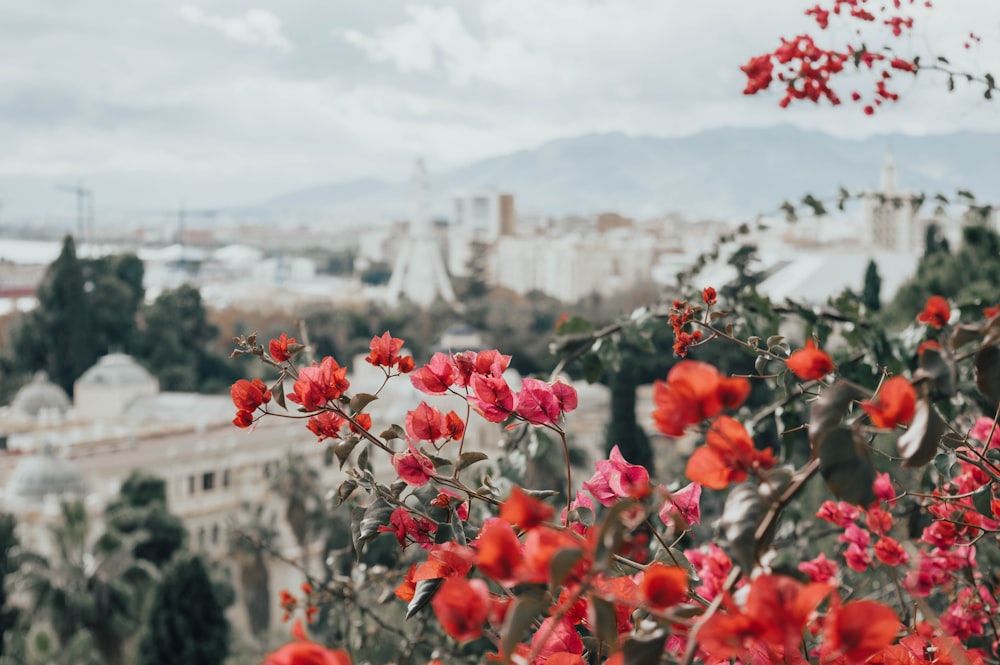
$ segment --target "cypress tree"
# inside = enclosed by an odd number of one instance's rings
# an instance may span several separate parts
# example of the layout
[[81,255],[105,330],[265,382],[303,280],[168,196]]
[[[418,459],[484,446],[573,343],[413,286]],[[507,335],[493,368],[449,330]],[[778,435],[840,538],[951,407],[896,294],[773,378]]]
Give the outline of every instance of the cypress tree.
[[865,307],[871,311],[876,312],[881,309],[881,299],[880,292],[882,281],[874,260],[870,260],[867,266],[864,278],[863,290],[861,300]]
[[201,558],[197,556],[182,556],[169,565],[156,589],[147,619],[145,630],[138,650],[137,665],[221,665],[229,653],[230,627],[207,570]]

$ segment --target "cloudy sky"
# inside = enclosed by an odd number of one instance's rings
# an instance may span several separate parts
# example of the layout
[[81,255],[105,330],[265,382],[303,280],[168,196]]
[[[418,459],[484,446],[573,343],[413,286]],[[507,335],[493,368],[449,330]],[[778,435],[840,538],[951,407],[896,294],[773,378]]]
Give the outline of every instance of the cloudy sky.
[[[253,203],[293,189],[368,176],[403,179],[417,154],[425,157],[432,171],[541,144],[550,139],[599,131],[676,137],[719,126],[769,125],[785,122],[851,137],[883,132],[940,133],[964,128],[1000,130],[1000,101],[984,102],[979,91],[942,93],[943,82],[929,76],[899,82],[905,101],[869,119],[857,109],[777,108],[777,94],[743,98],[741,64],[787,37],[814,27],[800,12],[813,3],[793,0],[459,0],[452,2],[373,0],[288,0],[259,4],[226,0],[8,0],[0,5],[0,202],[0,218],[24,211],[72,211],[72,197],[55,191],[54,184],[80,182],[94,189],[104,208],[210,206]],[[898,43],[902,53],[935,50],[976,71],[1000,71],[1000,3],[995,0],[942,0],[932,11],[919,13],[916,36]],[[967,52],[961,46],[971,27],[982,37],[982,44]],[[822,38],[832,47],[848,36],[835,30]]]

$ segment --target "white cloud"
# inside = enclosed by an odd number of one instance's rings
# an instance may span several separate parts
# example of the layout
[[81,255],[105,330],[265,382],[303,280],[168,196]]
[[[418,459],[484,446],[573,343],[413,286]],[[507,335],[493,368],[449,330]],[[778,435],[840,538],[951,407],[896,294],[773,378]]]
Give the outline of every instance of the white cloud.
[[181,18],[193,24],[212,28],[231,40],[240,43],[272,49],[283,52],[290,52],[293,48],[291,41],[283,34],[281,22],[274,14],[262,9],[250,9],[240,17],[234,18],[208,14],[195,5],[185,4],[177,10]]

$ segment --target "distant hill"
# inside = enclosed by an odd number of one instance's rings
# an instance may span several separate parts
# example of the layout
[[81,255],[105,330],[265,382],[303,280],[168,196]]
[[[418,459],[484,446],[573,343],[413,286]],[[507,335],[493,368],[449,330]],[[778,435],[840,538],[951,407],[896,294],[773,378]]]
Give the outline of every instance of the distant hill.
[[[785,125],[770,128],[722,128],[680,138],[597,134],[551,141],[533,149],[493,157],[442,173],[430,173],[431,206],[435,214],[448,216],[451,193],[468,189],[487,188],[513,192],[519,212],[550,214],[593,213],[610,210],[632,215],[648,216],[675,211],[691,216],[750,214],[774,210],[785,198],[798,198],[807,193],[823,196],[835,194],[838,187],[876,187],[884,158],[890,145],[897,164],[901,188],[951,194],[958,188],[971,189],[981,200],[996,201],[1000,196],[996,177],[1000,172],[1000,134],[965,132],[919,138],[900,134],[874,136],[863,140],[846,140]],[[293,192],[252,207],[253,212],[387,221],[409,215],[408,184],[366,179]]]

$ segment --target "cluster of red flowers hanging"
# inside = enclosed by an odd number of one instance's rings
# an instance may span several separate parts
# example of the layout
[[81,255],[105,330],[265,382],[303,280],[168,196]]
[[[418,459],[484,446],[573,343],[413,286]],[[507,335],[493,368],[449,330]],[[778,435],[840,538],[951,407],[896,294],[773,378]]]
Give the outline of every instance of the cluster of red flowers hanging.
[[931,2],[918,3],[914,0],[894,0],[891,4],[874,0],[833,0],[805,9],[805,15],[813,18],[821,31],[829,30],[833,16],[847,24],[853,23],[858,27],[849,32],[855,39],[838,48],[826,48],[819,46],[810,34],[802,34],[790,39],[782,39],[780,45],[772,51],[751,58],[741,69],[748,79],[743,94],[753,95],[769,88],[776,79],[783,87],[783,96],[778,105],[786,107],[794,101],[805,100],[817,103],[824,99],[835,105],[841,104],[841,97],[833,87],[833,81],[844,71],[847,64],[852,62],[855,68],[871,71],[875,77],[873,92],[866,97],[856,90],[849,95],[854,102],[863,102],[863,111],[870,116],[882,103],[898,100],[898,94],[889,89],[887,83],[895,72],[918,73],[919,58],[871,52],[865,45],[863,33],[873,26],[881,27],[894,37],[900,37],[913,29],[915,20],[911,12],[919,5],[929,9]]

